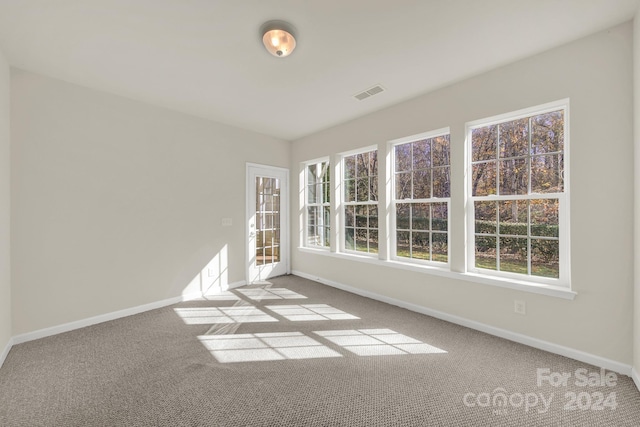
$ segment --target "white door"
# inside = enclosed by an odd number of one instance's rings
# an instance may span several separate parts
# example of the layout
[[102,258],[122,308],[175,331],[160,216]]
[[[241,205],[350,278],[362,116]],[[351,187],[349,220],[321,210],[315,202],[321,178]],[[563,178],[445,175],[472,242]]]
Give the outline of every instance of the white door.
[[247,275],[247,284],[265,280],[272,277],[289,273],[289,261],[288,182],[289,171],[286,169],[254,164],[247,164],[247,258],[248,262]]

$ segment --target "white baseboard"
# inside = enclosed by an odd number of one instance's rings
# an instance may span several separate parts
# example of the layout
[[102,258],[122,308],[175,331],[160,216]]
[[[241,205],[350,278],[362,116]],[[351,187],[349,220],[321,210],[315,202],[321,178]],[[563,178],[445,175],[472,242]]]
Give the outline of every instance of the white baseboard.
[[639,391],[640,391],[640,375],[636,369],[634,368],[632,368],[631,375],[632,379],[634,380],[635,384]]
[[[626,364],[574,349],[538,339],[457,316],[386,296],[315,276],[299,271],[293,270],[292,274],[352,293],[400,307],[466,327],[499,337],[570,358],[610,370],[627,376],[631,376],[631,366]],[[635,380],[637,386],[639,381]]]
[[101,323],[159,308],[178,303],[185,299],[181,296],[172,298],[121,310],[71,322],[22,334],[13,337],[13,341],[14,345],[46,337]]
[[1,368],[6,358],[14,343],[12,338],[10,338],[6,345],[4,349],[0,355],[0,366]]
[[[202,293],[196,292],[163,300],[96,316],[67,323],[18,335],[12,338],[12,345],[16,345],[22,343],[54,335],[113,320],[124,317],[133,315],[174,304],[185,301],[201,298],[203,297]],[[245,281],[239,281],[228,285],[227,289],[232,289],[244,285]]]

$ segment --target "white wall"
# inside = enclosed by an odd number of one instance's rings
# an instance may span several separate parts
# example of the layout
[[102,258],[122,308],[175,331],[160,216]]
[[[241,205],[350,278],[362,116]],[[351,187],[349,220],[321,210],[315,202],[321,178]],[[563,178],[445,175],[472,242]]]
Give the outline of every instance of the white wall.
[[[405,102],[294,142],[292,146],[292,170],[297,171],[303,161],[374,144],[384,148],[387,141],[447,126],[451,127],[452,153],[452,237],[455,260],[453,269],[459,271],[464,268],[463,164],[464,160],[464,127],[466,122],[570,97],[571,213],[572,288],[579,294],[573,301],[437,276],[293,250],[292,265],[295,270],[517,333],[582,351],[630,366],[633,358],[632,331],[633,301],[633,215],[632,36],[632,25],[628,23]],[[527,315],[514,314],[514,299],[524,300],[527,305]],[[446,59],[434,57],[434,67],[446,67]],[[293,247],[299,245],[299,233],[292,233]],[[299,207],[293,207],[292,218],[299,218]]]
[[12,317],[10,279],[10,67],[0,51],[0,365],[2,361],[2,354],[12,335],[11,315]]
[[634,283],[635,287],[634,298],[634,330],[633,334],[634,352],[633,366],[635,371],[636,384],[640,389],[640,6],[634,20],[634,41],[633,45],[634,55],[634,101],[635,99],[633,120],[634,126],[635,158],[635,216],[634,232],[635,240],[635,266]]
[[[19,70],[12,70],[12,207],[12,271],[13,331],[15,335],[178,296],[204,268],[206,280],[212,281],[207,267],[227,269],[224,280],[231,283],[244,280],[245,163],[252,162],[288,167],[291,143],[143,104]],[[220,227],[224,216],[234,219],[232,227]]]

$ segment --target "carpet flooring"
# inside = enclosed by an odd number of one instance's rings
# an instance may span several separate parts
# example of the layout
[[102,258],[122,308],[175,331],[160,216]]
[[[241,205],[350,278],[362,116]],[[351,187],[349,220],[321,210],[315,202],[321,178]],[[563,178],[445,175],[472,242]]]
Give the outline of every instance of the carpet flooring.
[[14,346],[0,371],[0,426],[524,426],[640,426],[640,394],[631,379],[586,364],[292,276],[282,276],[260,286],[243,287],[215,297],[183,303]]

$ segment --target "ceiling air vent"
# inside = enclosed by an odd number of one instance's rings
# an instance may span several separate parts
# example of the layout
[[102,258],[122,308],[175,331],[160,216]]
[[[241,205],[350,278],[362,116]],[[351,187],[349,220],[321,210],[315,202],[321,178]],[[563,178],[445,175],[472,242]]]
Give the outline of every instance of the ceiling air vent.
[[362,92],[355,95],[354,94],[354,98],[361,101],[365,99],[380,93],[384,91],[385,90],[382,86],[378,85],[375,86],[370,88]]

